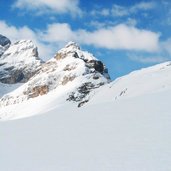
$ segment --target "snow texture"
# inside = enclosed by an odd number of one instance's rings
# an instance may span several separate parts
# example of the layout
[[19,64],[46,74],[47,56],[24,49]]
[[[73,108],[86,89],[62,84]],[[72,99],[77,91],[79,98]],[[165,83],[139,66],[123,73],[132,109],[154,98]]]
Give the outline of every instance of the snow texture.
[[[70,103],[64,103],[60,106],[59,101],[54,99],[49,103],[50,98],[46,98],[47,103],[44,100],[44,103],[37,101],[31,104],[25,110],[21,105],[19,111],[20,117],[25,115],[29,109],[30,115],[36,109],[38,114],[42,114],[36,116],[24,119],[2,122],[0,124],[0,132],[1,136],[0,145],[0,162],[1,170],[6,171],[54,171],[58,170],[67,171],[69,170],[80,171],[111,171],[115,170],[120,171],[169,171],[171,167],[171,141],[170,128],[171,130],[170,104],[171,90],[164,91],[143,95],[117,101],[113,100],[107,103],[98,103],[84,106],[81,108],[76,108]],[[44,115],[39,109],[44,108]],[[45,96],[40,97],[44,98]],[[48,103],[49,104],[44,107]]]
[[[110,83],[106,70],[100,62],[89,53],[81,51],[77,44],[70,42],[67,46],[59,51],[54,58],[42,65],[40,70],[25,84],[17,84],[9,85],[0,83],[1,93],[2,99],[6,96],[15,98],[19,102],[7,101],[12,105],[1,106],[0,111],[0,160],[0,167],[2,171],[108,171],[170,171],[171,167],[171,111],[170,107],[171,93],[171,62],[167,62],[137,71],[135,71]],[[47,94],[28,99],[28,94],[23,95],[22,92],[26,92],[29,88],[36,85],[48,85],[50,90]],[[89,91],[85,85],[93,89],[82,99],[89,101],[79,109],[76,105],[74,101],[68,102],[66,98],[80,97],[80,88],[85,94]],[[95,87],[92,88],[91,82]],[[64,76],[68,76],[66,80]]]
[[34,74],[39,68],[42,62],[39,58],[36,46],[34,45],[32,41],[28,40],[23,40],[14,43],[7,49],[5,51],[0,58],[0,82],[8,84],[12,84],[22,82],[27,82],[30,77],[34,75]]

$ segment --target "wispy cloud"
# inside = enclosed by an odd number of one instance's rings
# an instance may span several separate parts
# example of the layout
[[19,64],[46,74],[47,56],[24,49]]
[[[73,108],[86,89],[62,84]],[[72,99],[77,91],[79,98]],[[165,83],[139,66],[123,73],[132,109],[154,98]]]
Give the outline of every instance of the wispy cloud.
[[130,12],[136,12],[140,10],[145,11],[153,9],[157,6],[156,5],[154,1],[152,2],[153,1],[149,2],[141,2],[137,4],[134,5],[128,9]]
[[79,14],[81,14],[81,11],[79,7],[79,0],[16,0],[16,1],[13,5],[14,8],[22,9],[23,10],[34,11],[34,12],[39,14],[50,13],[56,13],[60,14],[69,13],[72,15]]
[[[119,20],[105,20],[105,22],[103,21],[104,22],[96,20],[93,20],[87,23],[85,23],[85,26],[89,28],[93,28],[96,29],[105,28],[114,27],[112,26],[119,25],[121,22]],[[136,26],[138,22],[137,20],[129,17],[123,22],[121,23],[123,23],[128,26],[132,26],[136,27]]]
[[118,17],[129,16],[138,12],[143,12],[151,10],[155,8],[156,7],[156,3],[153,1],[149,2],[142,2],[135,4],[131,6],[123,6],[115,4],[112,5],[112,8],[106,9],[108,8],[100,9],[102,10],[97,9],[97,10],[95,9],[90,13],[95,16],[96,15],[107,16],[111,15],[109,16]]
[[167,60],[169,59],[163,56],[156,56],[158,55],[154,56],[144,56],[146,55],[142,56],[142,55],[129,54],[128,57],[131,61],[134,61],[139,63],[148,64],[160,63],[165,61],[169,61]]
[[129,9],[126,7],[115,4],[112,6],[111,13],[114,17],[115,16],[120,17],[129,15]]

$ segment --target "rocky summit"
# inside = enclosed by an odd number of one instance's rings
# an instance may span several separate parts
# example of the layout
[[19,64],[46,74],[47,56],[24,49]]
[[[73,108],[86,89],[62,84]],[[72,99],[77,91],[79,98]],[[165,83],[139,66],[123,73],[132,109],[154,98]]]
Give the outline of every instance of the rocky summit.
[[12,105],[17,103],[21,103],[24,101],[41,96],[53,91],[60,91],[60,97],[63,96],[69,102],[75,102],[79,107],[90,100],[93,90],[105,84],[110,82],[110,77],[107,69],[103,63],[97,59],[91,54],[85,51],[82,51],[80,47],[74,42],[70,42],[63,48],[56,53],[54,57],[46,62],[43,62],[39,57],[37,48],[32,41],[28,40],[22,40],[10,45],[8,49],[3,53],[0,59],[0,82],[3,84],[11,84],[24,83],[19,87],[15,90],[3,95],[0,100],[0,106],[5,106]]

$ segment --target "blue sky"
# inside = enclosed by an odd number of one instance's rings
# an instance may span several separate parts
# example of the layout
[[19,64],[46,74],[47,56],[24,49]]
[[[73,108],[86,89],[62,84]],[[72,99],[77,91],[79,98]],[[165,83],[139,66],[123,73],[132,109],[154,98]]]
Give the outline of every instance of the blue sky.
[[69,41],[75,41],[80,45],[82,49],[87,50],[95,55],[96,57],[104,62],[108,68],[112,79],[126,74],[134,70],[160,63],[171,59],[171,0],[158,0],[152,1],[142,0],[93,0],[89,1],[85,0],[0,0],[0,33],[8,37],[14,42],[21,39],[31,39],[38,46],[40,57],[46,60],[53,56],[55,53]]

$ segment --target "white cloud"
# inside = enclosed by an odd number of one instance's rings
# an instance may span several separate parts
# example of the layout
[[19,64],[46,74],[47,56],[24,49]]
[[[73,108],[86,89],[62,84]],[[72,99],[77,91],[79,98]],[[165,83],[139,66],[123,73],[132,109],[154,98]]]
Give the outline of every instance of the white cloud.
[[86,30],[72,30],[69,25],[65,23],[63,24],[55,23],[57,24],[51,24],[43,35],[43,39],[49,42],[66,42],[72,40],[73,40],[81,44],[92,45],[96,47],[111,49],[115,49],[134,50],[146,51],[150,52],[157,51],[159,48],[159,34],[146,30],[141,30],[135,27],[122,24],[115,26],[107,28],[100,28],[94,31],[90,32]]
[[[114,25],[118,25],[120,24],[119,20],[114,20],[110,21],[109,19],[109,21],[107,20],[104,22],[101,21],[101,22],[97,20],[93,20],[89,22],[84,24],[86,27],[87,25],[87,27],[92,29],[92,28],[96,29],[105,28],[113,27]],[[132,26],[136,27],[136,26],[138,22],[136,19],[130,18],[128,17],[126,21],[123,23],[128,26]]]
[[0,21],[0,26],[1,34],[6,35],[4,36],[10,37],[11,40],[15,41],[19,39],[30,39],[35,40],[36,35],[35,34],[32,30],[25,26],[20,28],[15,28],[17,27],[9,25],[4,21]]
[[48,25],[48,27],[46,31],[42,33],[42,39],[43,39],[48,42],[66,42],[70,40],[75,40],[76,38],[75,39],[75,34],[70,27],[69,24],[65,23],[53,23],[55,24]]
[[39,53],[42,58],[46,59],[52,55],[53,49],[52,51],[53,46],[51,46],[42,42],[40,38],[38,33],[32,30],[26,26],[17,28],[17,27],[9,25],[4,21],[0,21],[0,30],[2,35],[4,35],[9,38],[13,42],[23,39],[28,39],[33,41],[36,46],[38,46],[39,50]]
[[129,15],[134,14],[138,12],[144,11],[148,11],[154,9],[156,7],[156,3],[153,1],[149,2],[141,2],[131,6],[123,6],[115,4],[112,5],[112,8],[108,9],[94,9],[91,13],[92,15],[97,16],[97,15],[104,16],[110,16],[108,15],[116,17],[131,16]]
[[128,16],[128,15],[142,11],[147,11],[152,9],[155,8],[156,4],[153,2],[142,2],[138,3],[134,5],[129,7],[123,6],[121,6],[114,4],[112,8],[112,12],[113,16]]
[[113,50],[116,49],[131,50],[140,51],[153,52],[159,50],[159,34],[146,30],[142,30],[135,27],[122,24],[116,26],[105,28],[100,28],[91,32],[86,30],[72,30],[69,24],[65,23],[56,23],[48,25],[47,29],[43,30],[38,30],[34,31],[26,26],[18,28],[10,25],[3,21],[0,21],[0,27],[1,33],[8,37],[13,41],[23,39],[31,39],[38,46],[41,57],[45,57],[46,59],[56,52],[62,46],[69,41],[75,41],[83,45],[91,45],[100,48],[105,48]]
[[114,4],[112,8],[111,12],[113,16],[117,16],[120,17],[129,15],[129,8],[122,6]]
[[81,14],[81,11],[79,7],[79,0],[17,0],[14,4],[13,6],[16,8],[23,9],[31,10],[35,11],[35,12],[40,14],[49,12],[62,13],[71,13],[72,15],[77,14]]
[[92,32],[88,32],[84,30],[78,32],[78,37],[80,42],[84,44],[93,45],[97,47],[100,47],[110,49],[115,49],[134,50],[146,51],[150,52],[157,51],[159,48],[159,34],[146,30],[141,30],[135,27],[122,24],[116,26],[107,28],[102,28],[98,30]]
[[142,10],[147,11],[145,10],[150,10],[156,7],[156,4],[153,2],[140,2],[140,3],[133,5],[135,6],[130,7],[129,11],[132,12],[137,12],[138,10]]

